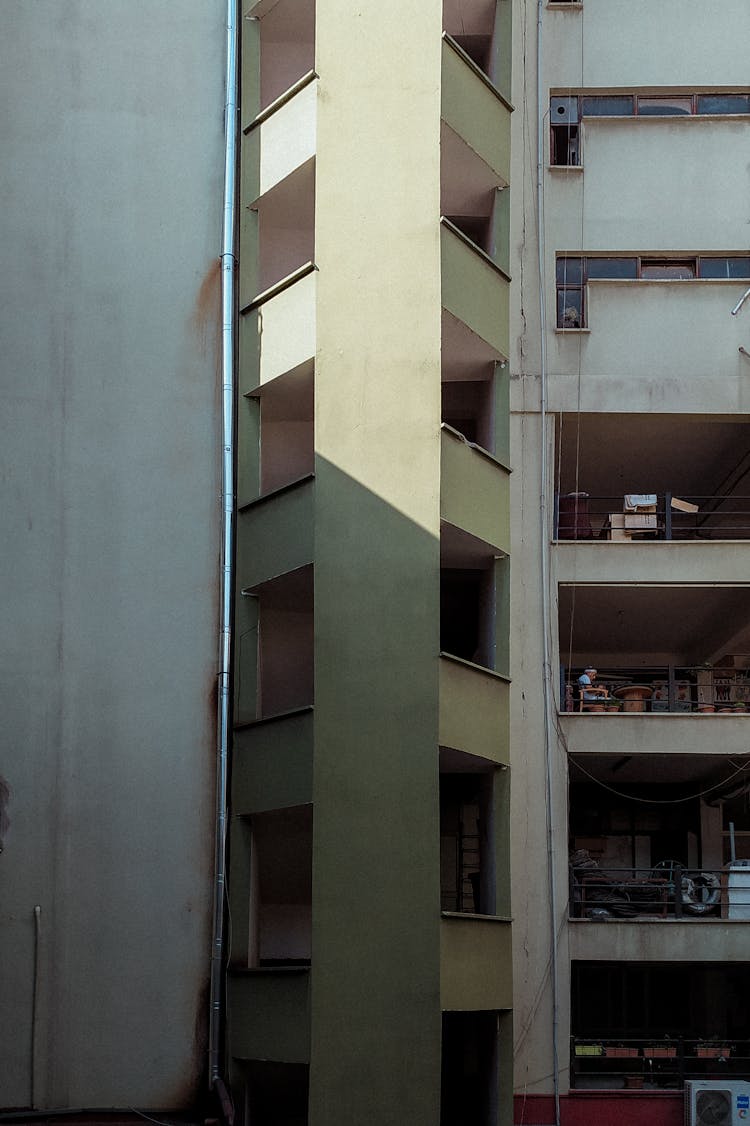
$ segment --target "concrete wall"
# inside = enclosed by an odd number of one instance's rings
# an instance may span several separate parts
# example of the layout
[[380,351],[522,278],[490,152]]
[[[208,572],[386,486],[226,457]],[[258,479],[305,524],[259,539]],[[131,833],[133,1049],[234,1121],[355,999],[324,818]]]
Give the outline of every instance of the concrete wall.
[[[544,164],[549,162],[549,92],[632,90],[742,88],[748,82],[744,45],[750,32],[750,10],[742,0],[596,0],[584,0],[583,7],[543,8],[542,105],[536,106],[536,5],[526,5],[514,28],[513,102],[528,112],[513,114],[511,264],[513,278],[510,331],[512,506],[512,753],[515,1087],[520,1096],[553,1091],[551,936],[552,884],[557,898],[554,925],[558,938],[558,1044],[561,1091],[567,1092],[571,948],[594,947],[600,931],[567,926],[567,751],[552,721],[551,780],[554,881],[550,880],[548,855],[542,636],[548,628],[553,684],[557,678],[556,580],[596,582],[619,574],[620,581],[695,580],[746,573],[745,548],[732,549],[717,567],[689,545],[684,555],[650,555],[634,544],[626,555],[603,544],[577,550],[566,545],[552,548],[549,623],[543,616],[541,558],[551,526],[540,527],[542,317],[540,313],[540,284],[546,301],[545,340],[550,411],[740,413],[746,409],[748,368],[738,346],[747,346],[748,314],[728,315],[748,283],[591,283],[588,293],[588,332],[560,334],[555,332],[555,253],[563,251],[742,252],[747,244],[747,120],[586,120],[583,129],[583,168],[543,170],[542,280],[539,276],[536,179],[537,125],[542,129]],[[625,717],[614,717],[614,727],[584,728],[573,717],[563,722],[574,749],[602,750],[610,732],[622,754],[656,751],[664,728],[628,725]],[[667,745],[682,754],[704,749],[706,730],[677,717]],[[590,956],[639,958],[639,923],[619,939],[614,953]],[[669,950],[671,957],[696,956],[697,931]],[[548,495],[551,499],[555,460],[550,437]],[[651,954],[665,932],[652,928]],[[744,737],[738,727],[730,732],[732,748]],[[721,939],[736,953],[741,937]]]
[[[0,61],[4,154],[0,175],[5,272],[1,281],[5,394],[1,451],[5,522],[2,562],[2,773],[11,792],[0,867],[0,994],[4,1000],[0,1038],[0,1105],[52,1107],[120,1106],[181,1107],[190,1102],[203,1069],[211,892],[218,552],[217,267],[221,214],[224,14],[220,6],[188,0],[179,13],[149,0],[72,0],[64,5],[41,1],[5,6]],[[36,1023],[33,1031],[35,907],[41,908]]]

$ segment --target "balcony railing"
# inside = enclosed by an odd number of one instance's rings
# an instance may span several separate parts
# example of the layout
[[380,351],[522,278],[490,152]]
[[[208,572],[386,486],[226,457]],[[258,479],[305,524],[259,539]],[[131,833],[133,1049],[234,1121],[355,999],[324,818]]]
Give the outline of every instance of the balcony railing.
[[573,855],[570,870],[570,917],[602,922],[610,919],[633,920],[640,918],[691,921],[724,919],[750,921],[750,866],[737,865],[721,869],[691,869],[669,860],[650,868],[630,868],[601,866],[583,850]]
[[745,1076],[750,1066],[750,1041],[730,1038],[696,1039],[683,1037],[623,1038],[573,1037],[571,1041],[571,1074],[574,1086],[580,1089],[593,1088],[659,1088],[680,1087],[686,1079],[717,1079]]
[[750,669],[725,668],[720,666],[701,665],[697,666],[656,666],[637,668],[613,666],[601,667],[594,686],[606,689],[607,695],[595,699],[582,699],[578,679],[584,668],[563,669],[562,692],[563,710],[567,712],[612,712],[665,714],[676,713],[750,714]]
[[750,540],[750,496],[675,496],[671,493],[654,494],[656,502],[648,511],[624,512],[623,496],[596,496],[579,493],[557,496],[555,518],[555,538],[562,541],[599,539],[614,542],[673,540]]

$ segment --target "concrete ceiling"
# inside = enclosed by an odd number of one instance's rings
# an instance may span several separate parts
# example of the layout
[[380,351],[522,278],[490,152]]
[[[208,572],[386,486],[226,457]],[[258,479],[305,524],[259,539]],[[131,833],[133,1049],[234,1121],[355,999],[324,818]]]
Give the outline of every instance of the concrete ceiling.
[[715,661],[724,654],[750,652],[750,587],[614,585],[604,586],[577,585],[559,587],[559,621],[560,659],[566,665],[570,655],[573,666],[593,660],[601,673],[623,667],[667,663],[701,664],[705,661]]
[[733,759],[729,762],[720,754],[669,755],[665,754],[631,755],[615,752],[611,753],[571,755],[570,764],[571,788],[591,780],[588,775],[617,791],[632,785],[658,786],[663,784],[669,786],[674,798],[674,787],[681,785],[688,787],[688,792],[680,796],[689,797],[716,785],[716,791],[706,794],[707,801],[750,781],[750,768],[737,772],[747,759]]
[[736,492],[750,496],[750,421],[749,417],[641,414],[566,414],[556,418],[557,427],[560,492],[586,491],[593,497],[619,497],[627,493],[671,491],[677,497],[712,496],[722,490],[722,483],[739,468],[742,473],[747,462],[747,474],[736,486]]

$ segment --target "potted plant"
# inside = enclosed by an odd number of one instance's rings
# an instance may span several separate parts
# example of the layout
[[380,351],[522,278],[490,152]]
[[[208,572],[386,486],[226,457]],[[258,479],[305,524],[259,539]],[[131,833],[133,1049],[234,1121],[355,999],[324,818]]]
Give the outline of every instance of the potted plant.
[[677,1054],[677,1050],[676,1046],[664,1044],[656,1044],[645,1046],[643,1050],[643,1054],[645,1058],[675,1058]]
[[696,1054],[698,1058],[711,1059],[725,1059],[731,1054],[731,1046],[728,1045],[717,1039],[699,1042],[696,1048]]
[[615,1058],[637,1058],[639,1054],[639,1049],[635,1047],[619,1045],[606,1045],[604,1050],[605,1056]]
[[576,1057],[598,1057],[602,1055],[604,1051],[603,1045],[599,1043],[579,1043],[575,1045],[574,1053]]

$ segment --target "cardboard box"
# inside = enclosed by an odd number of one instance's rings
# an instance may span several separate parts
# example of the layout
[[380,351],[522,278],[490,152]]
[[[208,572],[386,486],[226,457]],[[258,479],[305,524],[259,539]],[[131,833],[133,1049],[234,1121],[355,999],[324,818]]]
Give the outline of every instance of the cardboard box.
[[657,526],[657,517],[655,512],[651,513],[637,512],[639,513],[624,513],[624,528],[631,531],[656,530]]
[[699,505],[684,501],[678,498],[672,497],[671,500],[671,508],[686,513],[695,513],[699,511]]

